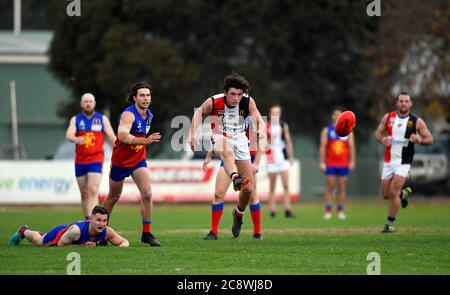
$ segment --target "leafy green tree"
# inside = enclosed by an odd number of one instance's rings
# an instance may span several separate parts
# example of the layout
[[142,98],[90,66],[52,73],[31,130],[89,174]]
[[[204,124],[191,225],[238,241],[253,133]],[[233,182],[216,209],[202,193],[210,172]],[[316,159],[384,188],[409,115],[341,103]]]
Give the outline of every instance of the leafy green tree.
[[[369,138],[380,114],[392,100],[391,90],[398,76],[400,63],[408,44],[423,33],[429,21],[429,8],[420,10],[421,1],[413,0],[406,7],[402,1],[383,0],[382,17],[367,17],[365,1],[285,0],[274,1],[248,0],[208,0],[112,0],[82,1],[81,17],[68,17],[65,12],[67,1],[52,1],[55,24],[55,33],[50,50],[52,70],[60,80],[72,90],[75,98],[74,104],[62,108],[62,114],[69,115],[77,110],[78,98],[84,91],[91,91],[97,96],[100,109],[107,108],[111,110],[114,124],[124,105],[124,96],[128,86],[138,80],[152,81],[154,100],[152,108],[156,116],[155,129],[165,131],[166,139],[170,137],[169,123],[175,115],[192,115],[193,109],[210,95],[220,92],[223,76],[235,71],[247,77],[252,84],[251,95],[256,99],[263,116],[274,101],[282,104],[293,131],[318,138],[319,131],[326,124],[333,106],[340,105],[355,112],[358,121],[357,136],[362,139]],[[420,18],[412,23],[410,18],[416,15]],[[435,5],[439,0],[429,2]],[[408,17],[398,17],[406,13]]]

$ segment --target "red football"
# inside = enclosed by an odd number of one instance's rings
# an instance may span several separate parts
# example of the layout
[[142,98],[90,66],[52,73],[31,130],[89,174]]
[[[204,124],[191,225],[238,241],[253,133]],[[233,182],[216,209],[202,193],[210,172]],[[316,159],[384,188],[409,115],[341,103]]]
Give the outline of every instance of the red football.
[[336,121],[336,127],[335,125],[336,134],[341,137],[344,137],[350,134],[353,130],[356,124],[356,119],[355,114],[351,111],[346,111],[339,115],[339,116]]

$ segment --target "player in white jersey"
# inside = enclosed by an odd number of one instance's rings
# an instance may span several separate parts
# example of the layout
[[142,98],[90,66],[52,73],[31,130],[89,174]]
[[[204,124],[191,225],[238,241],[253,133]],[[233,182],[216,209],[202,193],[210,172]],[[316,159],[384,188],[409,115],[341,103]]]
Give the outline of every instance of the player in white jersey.
[[275,189],[277,176],[280,175],[281,177],[284,193],[284,202],[285,218],[294,218],[291,209],[291,203],[289,189],[289,170],[294,161],[294,152],[293,145],[290,134],[288,124],[281,120],[281,107],[278,105],[273,105],[270,110],[270,116],[266,125],[267,129],[267,140],[269,148],[266,152],[267,168],[269,179],[269,192],[270,214],[271,218],[276,216],[276,204]]
[[424,120],[410,113],[413,104],[410,95],[406,92],[401,92],[396,101],[396,111],[384,115],[374,135],[377,141],[385,146],[385,153],[381,184],[381,193],[384,199],[391,199],[388,218],[382,233],[391,233],[395,231],[393,225],[398,211],[401,205],[404,209],[408,203],[408,198],[412,191],[409,187],[402,190],[412,162],[414,153],[414,144],[428,145],[432,144],[433,140],[432,136]]
[[249,139],[246,134],[247,125],[246,118],[250,115],[250,120],[256,124],[257,142],[259,150],[262,150],[265,145],[265,124],[256,106],[254,99],[248,95],[250,84],[245,78],[235,73],[224,78],[224,92],[213,96],[209,98],[195,111],[192,122],[189,139],[189,144],[194,152],[196,141],[196,131],[205,117],[210,116],[211,122],[212,138],[211,136],[212,149],[216,155],[224,164],[225,173],[232,179],[234,190],[240,191],[238,204],[233,210],[233,220],[232,233],[234,237],[239,237],[242,223],[242,217],[247,206],[251,195],[253,191],[252,176],[254,173],[250,159],[249,143]]

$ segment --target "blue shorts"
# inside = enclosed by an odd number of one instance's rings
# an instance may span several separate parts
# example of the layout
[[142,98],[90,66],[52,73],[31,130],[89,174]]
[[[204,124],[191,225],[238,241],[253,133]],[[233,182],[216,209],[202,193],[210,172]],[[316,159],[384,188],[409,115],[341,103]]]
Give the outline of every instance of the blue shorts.
[[[256,156],[251,156],[251,163],[255,163],[254,162],[256,158]],[[222,161],[220,167],[224,167],[224,163]]]
[[327,167],[326,170],[326,175],[329,176],[348,176],[349,174],[349,168],[347,167]]
[[43,245],[56,245],[62,235],[62,231],[66,230],[68,227],[68,225],[61,225],[54,228],[44,235],[43,240]]
[[93,163],[79,164],[75,164],[75,171],[76,177],[79,177],[84,175],[88,173],[100,173],[101,175],[102,171],[103,163],[101,162],[95,162]]
[[111,180],[118,182],[122,181],[124,179],[129,176],[136,170],[142,167],[147,167],[147,165],[146,160],[143,160],[136,165],[136,166],[129,168],[122,167],[111,164],[110,177]]

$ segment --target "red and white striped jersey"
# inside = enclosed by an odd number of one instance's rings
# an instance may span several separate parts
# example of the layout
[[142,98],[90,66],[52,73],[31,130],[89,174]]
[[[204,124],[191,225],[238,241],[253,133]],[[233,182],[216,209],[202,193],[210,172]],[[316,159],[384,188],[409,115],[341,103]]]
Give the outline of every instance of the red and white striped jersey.
[[227,137],[246,136],[246,130],[247,128],[246,119],[249,114],[249,106],[250,98],[246,93],[242,98],[238,106],[234,107],[229,107],[226,102],[226,98],[223,92],[220,94],[215,95],[211,98],[213,104],[211,122],[211,129],[213,134],[219,134],[223,135]]
[[412,163],[414,152],[414,144],[409,141],[409,137],[416,132],[416,128],[417,116],[411,114],[408,116],[403,118],[399,117],[398,112],[391,112],[388,116],[386,123],[386,128],[388,136],[390,139],[390,145],[386,146],[384,162],[386,163],[399,164],[408,164]]

